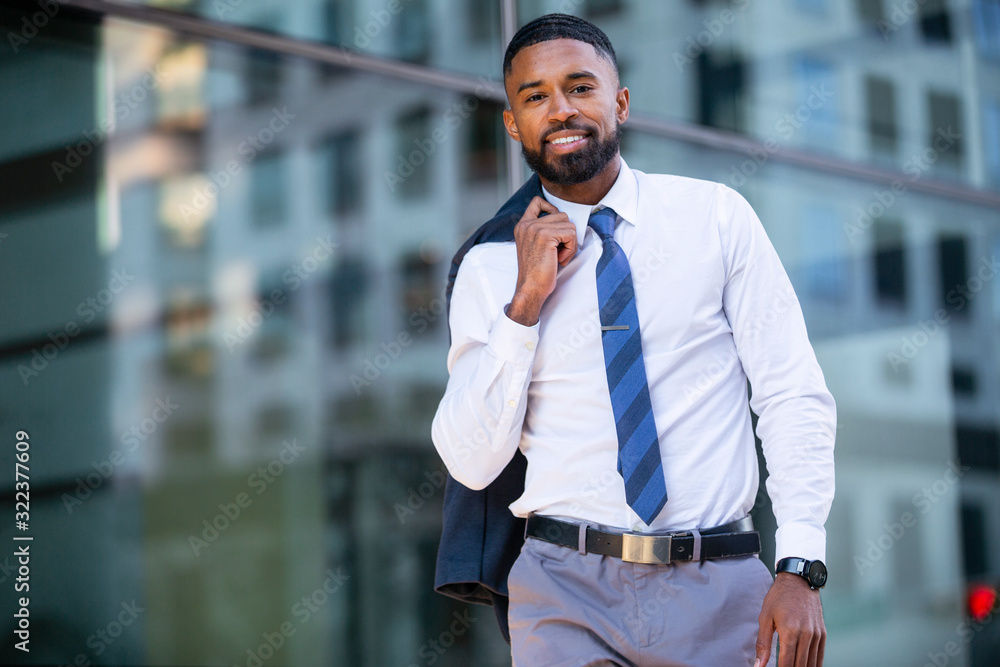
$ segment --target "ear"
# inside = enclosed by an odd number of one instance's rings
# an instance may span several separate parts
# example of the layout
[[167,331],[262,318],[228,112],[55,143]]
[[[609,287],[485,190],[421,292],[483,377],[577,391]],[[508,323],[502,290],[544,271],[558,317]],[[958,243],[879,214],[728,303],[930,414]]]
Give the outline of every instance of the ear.
[[508,108],[503,110],[503,120],[507,133],[514,141],[521,142],[521,141],[512,110]]
[[620,124],[624,123],[629,117],[629,91],[627,87],[621,87],[616,95],[616,116],[619,123]]

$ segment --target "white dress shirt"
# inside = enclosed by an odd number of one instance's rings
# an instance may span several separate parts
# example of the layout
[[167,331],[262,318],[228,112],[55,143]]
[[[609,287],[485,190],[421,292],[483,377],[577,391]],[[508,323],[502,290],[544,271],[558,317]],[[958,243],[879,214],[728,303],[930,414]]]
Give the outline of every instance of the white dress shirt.
[[[596,207],[564,201],[544,191],[545,198],[568,216],[577,228],[578,250],[567,266],[558,268],[556,288],[543,305],[538,323],[528,328],[509,319],[504,312],[516,289],[517,261],[515,242],[478,244],[467,253],[457,275],[450,307],[451,345],[447,360],[450,378],[432,425],[432,441],[454,479],[475,490],[495,480],[519,447],[528,461],[524,494],[509,507],[517,517],[535,513],[644,532],[710,528],[745,516],[754,505],[759,476],[748,402],[747,378],[769,473],[767,487],[777,521],[776,560],[789,556],[825,560],[825,523],[834,493],[835,404],[810,344],[801,310],[785,271],[756,214],[741,195],[720,183],[630,170],[623,159],[617,181]],[[587,224],[592,209],[609,206],[619,215],[614,234],[629,260],[635,289],[645,367],[669,500],[648,527],[626,503],[623,479],[616,470],[618,444],[603,355],[595,274],[603,243]]]

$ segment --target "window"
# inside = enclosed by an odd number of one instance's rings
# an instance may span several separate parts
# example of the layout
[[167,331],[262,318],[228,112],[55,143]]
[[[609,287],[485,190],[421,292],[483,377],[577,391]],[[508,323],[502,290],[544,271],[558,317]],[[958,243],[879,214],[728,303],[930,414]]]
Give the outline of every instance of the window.
[[1000,60],[1000,0],[973,0],[972,23],[977,45],[983,57]]
[[896,94],[894,85],[891,81],[875,76],[868,76],[866,80],[866,93],[868,128],[870,150],[874,154],[894,156],[898,148],[898,136]]
[[809,294],[817,298],[830,301],[839,301],[846,297],[848,290],[848,275],[845,269],[844,235],[835,209],[814,204],[803,211],[801,232],[804,281]]
[[906,275],[906,260],[903,227],[899,221],[877,220],[874,227],[875,235],[874,268],[877,295],[879,303],[896,305],[905,307],[907,294]]
[[921,33],[925,42],[932,43],[950,43],[952,38],[950,18],[945,0],[924,0],[919,6]]
[[1000,433],[995,426],[984,426],[966,423],[956,425],[956,439],[960,463],[976,469],[980,469],[985,471],[1000,472]]
[[828,148],[836,148],[839,123],[836,100],[838,100],[835,71],[831,63],[825,60],[806,56],[796,60],[797,102],[803,114],[808,113],[808,120],[803,124],[802,131],[803,136],[810,145]]
[[960,102],[956,95],[932,91],[928,95],[930,125],[928,129],[928,146],[934,149],[937,154],[936,166],[949,166],[953,168],[959,168],[962,162],[963,150],[963,127]]
[[856,0],[856,8],[859,16],[863,22],[868,23],[874,26],[885,20],[885,15],[882,0]]
[[608,18],[613,15],[620,13],[624,6],[623,0],[586,0],[583,14],[587,19]]
[[419,318],[428,323],[426,327],[419,328],[414,332],[422,334],[422,328],[436,330],[445,319],[442,312],[433,312],[444,305],[437,303],[441,285],[435,274],[435,264],[428,262],[418,253],[410,253],[401,259],[400,277],[402,314],[404,319],[401,326],[408,331],[411,325],[410,319],[416,314]]
[[346,257],[341,259],[331,276],[332,322],[332,339],[337,348],[343,348],[363,340],[366,332],[362,308],[365,302],[368,277],[364,261],[359,257]]
[[286,221],[288,209],[288,184],[286,180],[286,157],[284,153],[272,152],[258,155],[251,166],[251,213],[254,226],[262,228],[277,226]]
[[969,300],[962,292],[968,277],[966,239],[961,236],[943,236],[938,239],[938,257],[940,286],[940,297],[942,306],[951,312],[966,315],[969,311]]
[[985,512],[980,504],[966,501],[961,504],[961,522],[965,576],[971,580],[989,574],[989,566]]
[[485,42],[500,31],[499,24],[499,11],[500,3],[488,2],[481,0],[466,0],[469,36],[471,42]]
[[501,109],[493,105],[483,103],[478,106],[469,119],[469,145],[468,152],[469,168],[467,172],[469,180],[491,180],[498,177],[498,163],[502,146],[503,127],[501,113]]
[[327,211],[333,216],[343,216],[356,211],[361,207],[364,196],[365,180],[363,176],[364,171],[361,167],[363,162],[360,132],[353,129],[333,135],[325,142],[322,150],[325,161],[325,180],[320,188],[327,193]]
[[245,73],[245,79],[247,94],[247,100],[250,105],[256,105],[268,103],[276,99],[280,90],[282,79],[282,74],[286,68],[280,56],[272,52],[256,51],[248,54]]
[[407,0],[402,6],[402,11],[392,20],[396,30],[395,43],[398,57],[411,62],[426,62],[430,55],[431,36],[430,13],[427,0]]
[[704,51],[699,54],[697,59],[699,90],[698,120],[704,125],[737,132],[745,129],[744,108],[745,67],[742,58],[735,56],[725,57],[712,52]]
[[1000,185],[1000,100],[989,100],[984,103],[983,117],[984,147],[988,173],[994,183]]
[[283,403],[275,403],[270,405],[262,406],[256,410],[254,430],[259,450],[267,452],[280,449],[283,440],[292,438],[296,432],[297,420],[296,410],[293,406]]
[[951,377],[953,390],[956,396],[971,397],[975,395],[977,386],[975,369],[969,367],[952,366]]
[[349,48],[361,48],[353,42],[355,38],[351,31],[355,25],[355,20],[353,15],[354,3],[340,0],[326,0],[324,7],[325,33],[326,41],[331,44],[343,45]]
[[437,144],[432,136],[431,113],[428,108],[421,108],[400,117],[397,124],[397,151],[393,158],[389,181],[390,189],[404,197],[410,198],[427,194],[431,181],[430,166],[437,148]]

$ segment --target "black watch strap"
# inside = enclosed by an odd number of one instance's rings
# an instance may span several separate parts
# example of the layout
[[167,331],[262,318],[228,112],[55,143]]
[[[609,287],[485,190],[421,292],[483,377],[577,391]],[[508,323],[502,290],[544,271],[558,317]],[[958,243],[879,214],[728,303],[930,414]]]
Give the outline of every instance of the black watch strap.
[[825,586],[827,579],[827,570],[824,563],[819,560],[810,560],[794,557],[788,557],[778,561],[775,571],[776,573],[785,572],[796,574],[806,580],[812,589],[816,590]]

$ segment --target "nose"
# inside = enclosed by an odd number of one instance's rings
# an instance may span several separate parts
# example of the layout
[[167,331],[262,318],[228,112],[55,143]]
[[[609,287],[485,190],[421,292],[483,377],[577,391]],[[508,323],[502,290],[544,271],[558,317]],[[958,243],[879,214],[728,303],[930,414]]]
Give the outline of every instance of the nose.
[[564,123],[569,119],[575,117],[578,113],[575,107],[567,96],[560,91],[558,91],[553,94],[549,111],[549,117],[552,122]]

